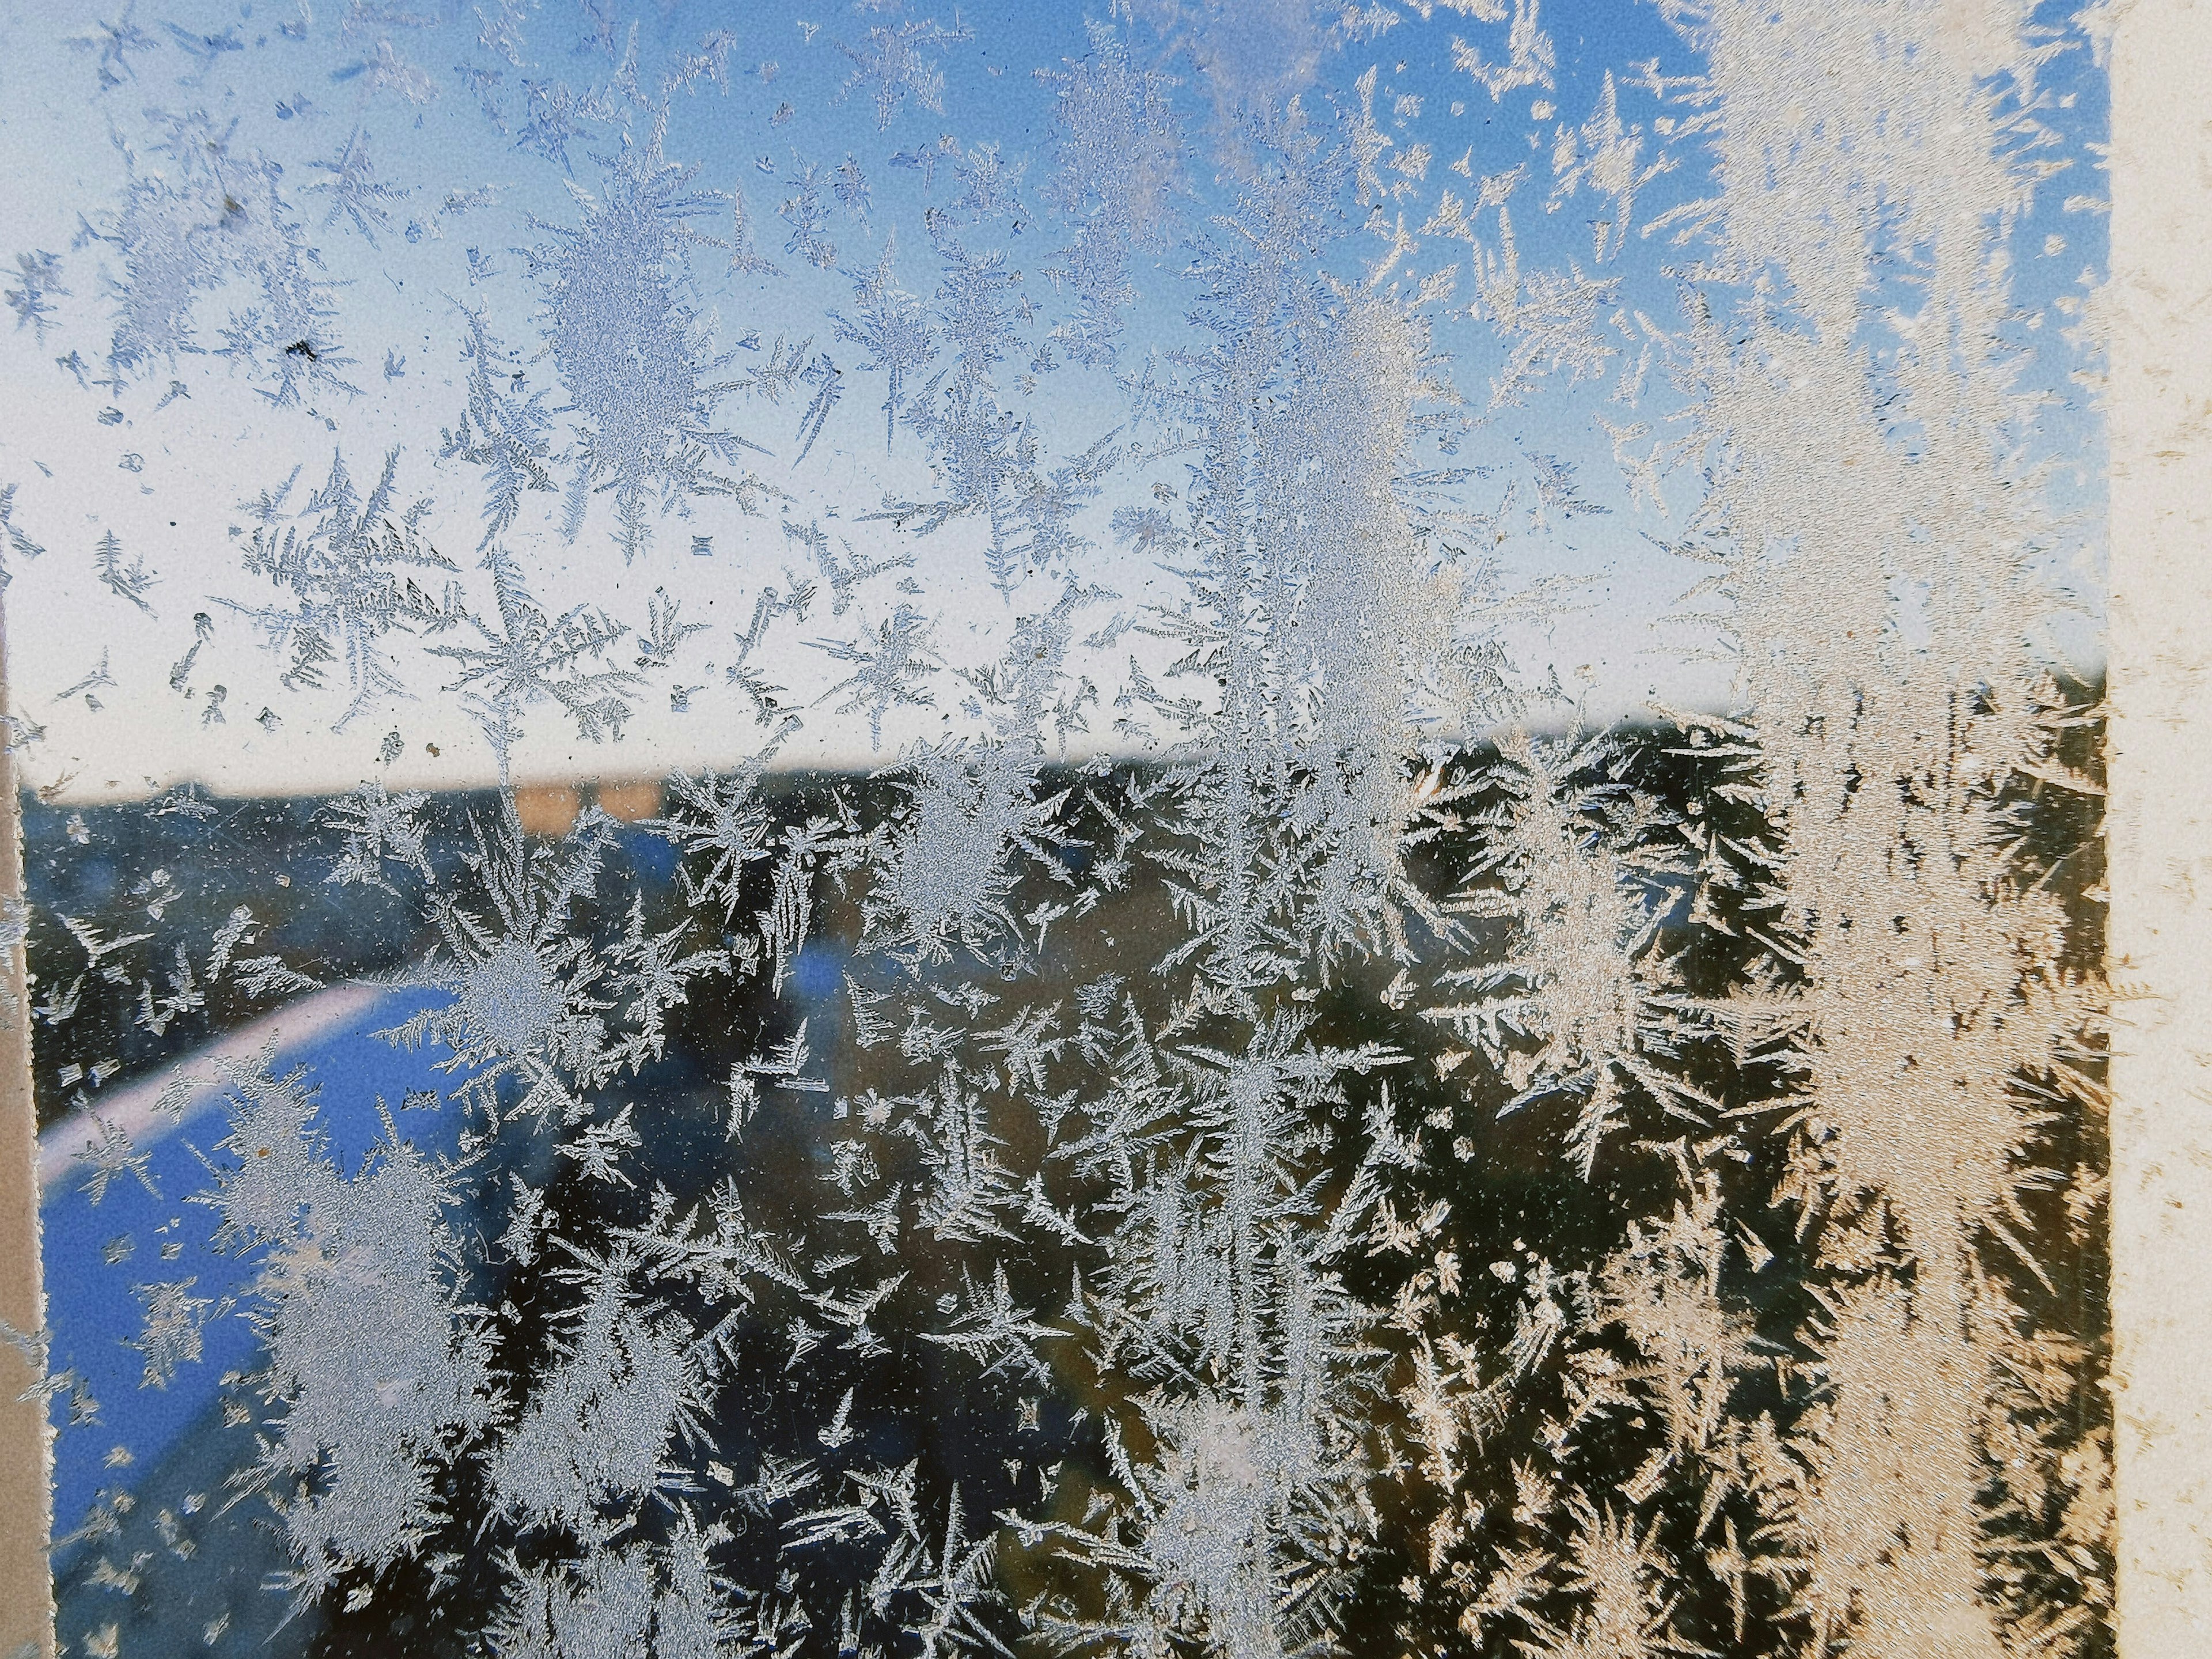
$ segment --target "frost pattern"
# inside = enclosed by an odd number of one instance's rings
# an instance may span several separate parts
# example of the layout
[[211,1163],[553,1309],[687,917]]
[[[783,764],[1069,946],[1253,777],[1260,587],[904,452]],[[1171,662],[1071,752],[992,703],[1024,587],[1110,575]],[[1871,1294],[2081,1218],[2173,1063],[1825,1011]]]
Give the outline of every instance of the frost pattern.
[[[234,20],[181,3],[54,32],[55,60],[104,124],[82,170],[110,187],[15,257],[10,367],[82,454],[12,442],[0,580],[26,645],[7,736],[33,783],[33,1025],[58,1203],[136,1219],[97,1247],[143,1386],[179,1397],[216,1366],[228,1465],[146,1516],[128,1398],[95,1399],[58,1313],[46,1393],[108,1452],[90,1511],[59,1518],[65,1635],[100,1653],[181,1626],[155,1583],[258,1521],[281,1552],[254,1643],[521,1655],[954,1655],[2095,1656],[2112,1644],[2096,684],[2070,668],[2060,553],[2094,548],[2063,463],[2094,438],[2095,255],[2096,23],[2033,8],[1657,0],[1575,44],[1538,0],[1182,4],[928,16],[896,0],[807,17],[498,4]],[[404,1091],[233,1040],[371,987],[395,1012],[371,1035]],[[40,619],[67,605],[117,631],[98,654]],[[204,783],[317,800],[259,817]],[[248,1639],[229,1611],[186,1633],[212,1650]]]

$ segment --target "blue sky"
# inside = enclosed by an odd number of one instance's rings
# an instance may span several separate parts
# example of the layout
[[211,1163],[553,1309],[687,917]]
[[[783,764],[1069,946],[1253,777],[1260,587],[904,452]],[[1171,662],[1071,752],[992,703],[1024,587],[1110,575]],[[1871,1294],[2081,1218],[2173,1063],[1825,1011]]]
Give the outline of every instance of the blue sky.
[[[1048,210],[1056,88],[1036,74],[1093,51],[1079,7],[1011,4],[897,9],[645,7],[633,26],[641,100],[619,91],[634,21],[623,15],[596,42],[583,9],[523,7],[512,62],[477,14],[455,6],[404,27],[369,5],[320,12],[257,4],[17,9],[1,26],[0,165],[18,181],[1,252],[52,251],[70,292],[0,345],[0,386],[27,417],[0,436],[0,483],[19,485],[13,523],[49,553],[14,562],[9,605],[17,706],[47,729],[25,757],[32,778],[73,792],[129,794],[193,775],[227,788],[345,787],[375,768],[387,729],[406,739],[398,781],[481,782],[489,757],[419,664],[406,673],[420,696],[331,733],[328,709],[288,687],[222,601],[255,602],[237,569],[239,507],[301,467],[295,507],[340,453],[364,489],[397,445],[401,500],[432,499],[425,528],[458,564],[471,564],[481,482],[438,447],[465,404],[466,311],[479,311],[550,406],[562,401],[554,366],[538,353],[543,294],[519,249],[550,246],[623,143],[645,138],[659,79],[716,27],[731,30],[726,89],[706,79],[668,99],[665,155],[697,167],[696,186],[743,196],[754,244],[783,274],[732,274],[726,249],[695,252],[692,297],[738,376],[804,338],[845,368],[844,392],[802,462],[799,427],[809,393],[723,398],[720,422],[761,451],[746,462],[788,498],[750,518],[723,501],[694,503],[626,566],[599,509],[573,543],[560,535],[558,495],[534,495],[510,537],[550,606],[593,604],[629,622],[665,592],[710,629],[686,644],[673,683],[702,688],[679,710],[657,686],[618,756],[580,745],[548,714],[521,751],[529,769],[618,775],[736,759],[760,736],[721,683],[739,630],[793,557],[781,520],[827,523],[871,559],[910,556],[948,667],[988,658],[1014,612],[1049,602],[1042,591],[1005,602],[981,578],[972,524],[921,541],[854,520],[887,493],[918,497],[933,487],[918,442],[904,431],[884,454],[881,380],[824,324],[895,238],[897,280],[927,301],[939,280],[925,216],[954,204],[983,146],[994,146],[1016,206],[960,234],[973,249],[1001,248],[1046,330],[1071,307],[1046,272],[1069,232]],[[1472,203],[1481,179],[1528,167],[1508,206],[1523,267],[1618,281],[1605,309],[1674,325],[1685,251],[1633,228],[1601,258],[1593,192],[1554,191],[1558,135],[1589,119],[1608,76],[1644,161],[1668,158],[1633,198],[1639,227],[1708,188],[1700,150],[1666,141],[1680,115],[1641,83],[1694,70],[1694,55],[1650,4],[1547,6],[1553,84],[1512,84],[1510,28],[1443,7],[1351,30],[1284,4],[1216,14],[1163,0],[1116,22],[1134,65],[1174,76],[1188,155],[1171,245],[1138,254],[1120,375],[1198,338],[1188,324],[1189,237],[1234,199],[1216,107],[1242,86],[1293,91],[1323,131],[1371,107],[1382,181],[1403,187],[1369,220],[1351,199],[1320,265],[1363,287],[1401,219],[1417,233],[1445,189]],[[1701,569],[1668,554],[1696,479],[1674,476],[1665,516],[1633,499],[1598,419],[1665,426],[1663,363],[1633,410],[1608,401],[1632,352],[1578,385],[1555,375],[1514,404],[1489,407],[1502,346],[1475,317],[1468,246],[1419,234],[1378,286],[1407,294],[1456,265],[1454,286],[1423,308],[1462,406],[1407,464],[1471,467],[1451,504],[1486,514],[1536,456],[1565,461],[1588,511],[1552,515],[1498,546],[1510,580],[1574,579],[1571,599],[1509,641],[1528,683],[1556,674],[1600,715],[1725,698],[1726,668],[1700,657],[1698,631],[1658,625]],[[95,362],[112,329],[118,247],[82,237],[119,203],[128,149],[143,173],[164,170],[156,112],[203,112],[231,157],[264,156],[325,264],[348,391],[326,383],[279,407],[253,370],[190,352],[113,387],[82,385],[56,357]],[[2102,76],[2077,44],[2045,70],[2051,123],[2071,170],[2041,190],[2014,238],[2028,380],[2058,397],[2033,441],[2068,463],[2054,489],[2082,525],[2056,566],[2087,550],[2075,654],[2094,653],[2101,439],[2054,305],[2103,264],[2102,217],[2067,199],[2101,196]],[[1112,375],[1063,364],[1006,392],[1050,454],[1074,454],[1109,432],[1148,441]],[[1172,458],[1120,466],[1081,525],[1095,544],[1086,573],[1120,596],[1104,612],[1178,600],[1179,584],[1104,533],[1108,512],[1182,476]],[[920,27],[924,63],[943,76],[941,114],[908,89],[882,126],[868,89],[847,88],[870,30]],[[755,656],[802,698],[827,687],[833,665],[811,642],[840,636],[824,606]],[[391,196],[373,242],[315,186],[356,141]],[[836,269],[810,267],[779,213],[806,160],[820,164]],[[94,579],[91,550],[108,530],[159,576],[142,609]],[[560,161],[532,136],[532,111],[598,101]],[[801,758],[865,759],[866,732],[822,709]],[[168,684],[204,614],[219,620],[183,692]],[[836,198],[830,174],[848,156],[867,182],[865,213]],[[250,294],[204,295],[202,344]],[[104,58],[103,27],[122,17],[149,44]],[[882,747],[941,731],[941,716],[893,725]],[[885,578],[860,607],[878,617],[900,599]],[[232,719],[204,719],[217,677]],[[1126,641],[1091,666],[1103,676],[1132,647]],[[698,227],[727,237],[726,204]],[[1425,168],[1389,171],[1425,145]]]

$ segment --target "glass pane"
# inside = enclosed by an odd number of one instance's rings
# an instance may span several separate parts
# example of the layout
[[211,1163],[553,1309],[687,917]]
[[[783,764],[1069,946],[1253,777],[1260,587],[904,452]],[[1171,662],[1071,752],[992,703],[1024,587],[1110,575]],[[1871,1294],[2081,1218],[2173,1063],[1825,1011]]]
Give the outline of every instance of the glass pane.
[[47,1331],[15,1334],[46,1365],[59,1636],[82,1653],[1679,1655],[2103,1653],[2110,1608],[2101,802],[2103,10],[1440,0],[1030,6],[160,3],[18,10],[0,161],[15,180],[1,494],[13,753],[21,769]]

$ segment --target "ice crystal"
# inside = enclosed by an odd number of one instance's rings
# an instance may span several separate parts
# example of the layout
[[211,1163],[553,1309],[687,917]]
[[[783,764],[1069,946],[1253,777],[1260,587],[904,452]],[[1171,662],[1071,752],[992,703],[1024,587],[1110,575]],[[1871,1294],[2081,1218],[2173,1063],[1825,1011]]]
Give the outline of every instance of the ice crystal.
[[653,503],[672,506],[701,495],[726,495],[749,504],[760,487],[756,480],[713,470],[735,463],[747,441],[714,425],[715,405],[736,384],[711,380],[730,360],[714,354],[705,325],[688,301],[685,254],[707,239],[690,222],[720,205],[720,195],[692,187],[699,168],[671,162],[662,155],[663,111],[646,143],[629,141],[607,165],[600,195],[572,186],[584,213],[580,226],[546,226],[553,239],[531,252],[530,266],[545,285],[548,344],[580,427],[567,507],[570,534],[580,527],[590,493],[612,491],[618,520],[614,537],[629,561],[651,540]]
[[343,675],[349,699],[334,727],[339,729],[386,699],[409,695],[407,684],[391,663],[382,643],[384,635],[440,625],[439,599],[420,586],[411,573],[453,572],[457,568],[422,541],[417,528],[426,506],[395,514],[394,497],[398,453],[387,453],[377,483],[365,499],[359,495],[341,455],[333,455],[326,482],[311,495],[292,524],[278,531],[276,520],[297,474],[251,510],[264,520],[240,555],[242,568],[289,592],[290,607],[239,608],[255,623],[269,647],[287,659],[282,684],[318,690],[332,667]]

